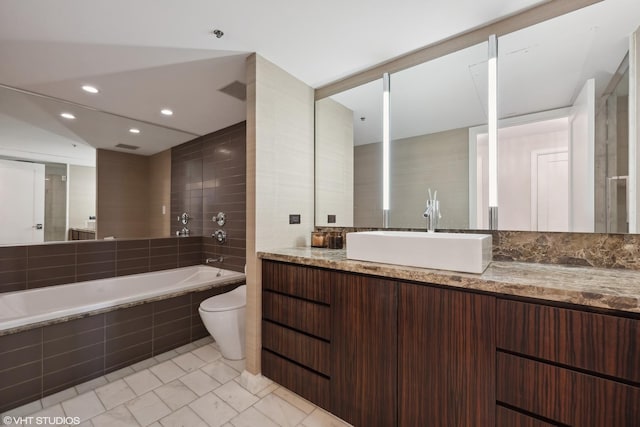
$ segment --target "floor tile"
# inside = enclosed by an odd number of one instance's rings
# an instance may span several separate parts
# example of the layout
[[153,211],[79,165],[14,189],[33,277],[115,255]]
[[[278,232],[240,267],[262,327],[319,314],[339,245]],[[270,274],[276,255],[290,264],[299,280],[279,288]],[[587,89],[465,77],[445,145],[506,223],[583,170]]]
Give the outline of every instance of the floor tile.
[[93,390],[61,403],[66,415],[70,417],[78,417],[81,423],[82,422],[91,418],[105,411],[104,407]]
[[197,347],[201,347],[207,344],[213,343],[214,341],[211,335],[207,335],[207,336],[193,342],[193,344]]
[[259,399],[234,381],[230,381],[213,391],[214,393],[224,401],[233,407],[237,411],[241,412],[248,408],[258,401]]
[[235,427],[280,427],[265,415],[260,412],[254,408],[251,407],[246,410],[235,417],[229,422]]
[[10,410],[3,413],[2,416],[17,417],[26,416],[43,409],[40,399],[32,402]]
[[136,397],[136,393],[130,388],[124,380],[121,379],[96,389],[95,392],[107,410],[112,409]]
[[234,369],[239,372],[243,372],[245,369],[246,363],[246,359],[236,360],[231,360],[223,358],[221,360],[226,364],[233,368]]
[[105,376],[101,376],[92,380],[76,385],[75,388],[78,394],[82,394],[107,384],[109,382]]
[[171,360],[168,360],[150,368],[149,370],[165,384],[170,382],[184,375],[185,371],[183,370]]
[[172,412],[157,395],[152,392],[146,394],[131,401],[126,404],[127,409],[131,412],[137,421],[141,426],[145,426],[161,419],[170,414]]
[[298,395],[283,387],[281,387],[276,390],[273,393],[304,412],[308,415],[316,409],[316,406],[307,400]]
[[222,354],[215,348],[209,344],[192,351],[193,354],[208,363],[215,361],[222,358]]
[[234,409],[212,393],[208,393],[190,404],[189,407],[211,427],[218,427],[224,424],[238,414]]
[[221,383],[226,383],[241,374],[235,370],[219,360],[212,363],[210,363],[202,367],[201,370],[216,380]]
[[312,413],[303,420],[302,425],[305,427],[348,427],[351,425],[343,421],[319,408],[316,408]]
[[139,427],[138,423],[130,411],[123,405],[121,405],[91,419],[94,427]]
[[160,363],[171,359],[179,355],[178,354],[175,350],[170,350],[168,351],[155,356],[155,359]]
[[180,381],[184,383],[188,387],[199,396],[202,396],[211,391],[219,387],[221,384],[217,381],[199,369],[186,375],[180,378]]
[[156,365],[159,362],[154,358],[153,357],[141,361],[131,365],[131,367],[134,371],[138,372]]
[[191,408],[187,407],[183,407],[170,415],[164,418],[160,421],[163,427],[208,427],[207,423],[204,422]]
[[280,387],[277,383],[273,383],[261,390],[257,393],[256,394],[257,397],[262,398],[271,393]]
[[139,396],[143,395],[149,391],[162,385],[162,382],[154,375],[148,370],[144,370],[129,376],[125,377],[124,380],[135,393]]
[[262,399],[254,405],[255,408],[283,427],[292,427],[296,426],[306,417],[305,413],[279,397],[272,393]]
[[42,407],[45,408],[55,405],[63,401],[73,398],[79,394],[74,387],[69,388],[57,393],[47,396],[41,399]]
[[117,370],[105,375],[105,378],[110,382],[112,382],[125,377],[129,375],[134,374],[135,372],[131,367],[127,366],[127,367]]
[[[34,417],[44,417],[38,422],[32,423],[41,426],[50,426],[59,427],[61,424],[54,424],[53,422],[55,417],[65,417],[64,410],[60,404],[55,404],[33,414],[31,415]],[[51,420],[52,423],[44,422]]]
[[186,353],[198,348],[198,346],[193,342],[182,346],[175,349],[174,349],[177,353],[181,354]]
[[197,399],[197,395],[179,380],[174,381],[156,389],[154,391],[169,408],[174,411]]
[[251,393],[256,395],[262,390],[268,387],[273,384],[273,381],[266,377],[259,374],[257,375],[252,374],[247,371],[243,371],[240,376],[233,380],[237,382]]
[[190,372],[196,370],[207,363],[201,359],[190,352],[188,352],[177,357],[171,360],[176,364],[182,369],[187,372]]

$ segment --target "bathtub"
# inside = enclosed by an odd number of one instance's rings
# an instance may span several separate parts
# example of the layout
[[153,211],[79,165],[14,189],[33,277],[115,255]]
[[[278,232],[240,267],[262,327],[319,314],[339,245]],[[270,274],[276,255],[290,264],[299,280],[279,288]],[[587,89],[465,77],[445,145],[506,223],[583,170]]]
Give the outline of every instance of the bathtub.
[[231,290],[245,282],[245,274],[201,265],[147,273],[0,294],[0,413],[93,379],[189,343],[208,335],[198,313],[199,304],[205,299]]
[[157,300],[217,285],[222,285],[243,280],[246,276],[242,273],[205,266],[193,266],[181,268],[75,283],[0,294],[0,334],[29,325],[36,325],[87,313],[97,313],[121,306]]

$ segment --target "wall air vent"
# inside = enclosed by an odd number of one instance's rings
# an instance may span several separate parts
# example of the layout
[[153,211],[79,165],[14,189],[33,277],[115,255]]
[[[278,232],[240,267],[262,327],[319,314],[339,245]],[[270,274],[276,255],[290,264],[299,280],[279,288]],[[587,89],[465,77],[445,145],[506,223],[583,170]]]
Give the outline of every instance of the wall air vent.
[[136,150],[140,148],[139,146],[136,146],[125,144],[120,143],[115,146],[117,148],[125,149],[130,150]]
[[221,92],[231,96],[242,101],[246,101],[246,85],[239,81],[235,81],[230,84],[218,90]]

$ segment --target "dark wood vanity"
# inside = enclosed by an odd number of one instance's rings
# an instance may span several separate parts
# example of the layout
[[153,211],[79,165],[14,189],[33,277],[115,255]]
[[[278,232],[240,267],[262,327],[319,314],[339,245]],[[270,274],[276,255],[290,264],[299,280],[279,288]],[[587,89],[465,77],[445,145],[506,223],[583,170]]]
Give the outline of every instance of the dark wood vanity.
[[264,259],[263,264],[263,331],[262,370],[263,374],[354,425],[367,427],[412,426],[532,426],[638,426],[640,418],[640,315],[625,313],[468,290]]

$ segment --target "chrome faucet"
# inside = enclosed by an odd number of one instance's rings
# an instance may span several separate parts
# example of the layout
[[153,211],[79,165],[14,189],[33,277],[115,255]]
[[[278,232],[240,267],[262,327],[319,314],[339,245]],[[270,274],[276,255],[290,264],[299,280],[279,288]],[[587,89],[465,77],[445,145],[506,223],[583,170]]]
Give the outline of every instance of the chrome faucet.
[[431,196],[431,190],[429,187],[428,192],[428,198],[426,202],[425,212],[424,210],[423,216],[427,221],[427,232],[434,232],[438,226],[438,221],[441,217],[439,206],[439,202],[437,199],[437,189],[434,193],[433,198]]
[[216,262],[222,263],[224,261],[224,257],[222,256],[218,256],[220,257],[212,258],[206,258],[205,263],[208,264]]

